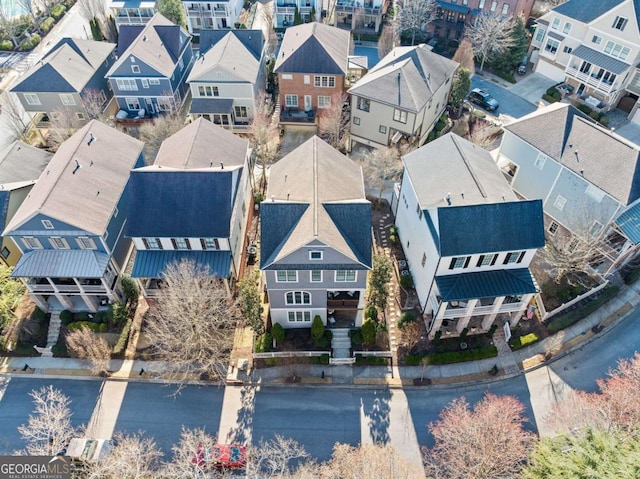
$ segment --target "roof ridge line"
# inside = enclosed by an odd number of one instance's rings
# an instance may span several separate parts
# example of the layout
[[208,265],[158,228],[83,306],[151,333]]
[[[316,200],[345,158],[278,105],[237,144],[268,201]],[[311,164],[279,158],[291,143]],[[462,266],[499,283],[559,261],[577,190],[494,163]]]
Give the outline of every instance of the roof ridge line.
[[317,137],[314,137],[313,142],[313,149],[312,153],[313,157],[313,219],[313,232],[314,238],[318,238],[318,179],[317,144]]
[[487,198],[488,197],[473,168],[457,143],[454,136],[450,136],[453,142],[463,161],[467,167],[483,198]]
[[[197,134],[201,124],[204,119],[200,118],[200,122],[199,123],[196,119],[197,124],[188,149],[187,154],[185,158],[185,162],[183,164],[183,169],[187,169],[187,165],[193,149]],[[154,158],[154,162],[155,164],[155,160]],[[156,156],[157,158],[157,153]]]

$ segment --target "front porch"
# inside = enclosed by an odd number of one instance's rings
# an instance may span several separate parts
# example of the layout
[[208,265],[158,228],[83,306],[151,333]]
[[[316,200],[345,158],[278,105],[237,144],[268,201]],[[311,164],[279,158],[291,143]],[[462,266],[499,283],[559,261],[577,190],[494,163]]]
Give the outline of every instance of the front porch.
[[313,110],[305,111],[292,108],[282,107],[280,115],[280,123],[284,124],[289,123],[304,123],[315,124],[316,118],[316,112]]
[[363,291],[355,290],[335,290],[331,291],[327,291],[327,327],[332,328],[355,328],[361,326],[363,313],[364,303]]

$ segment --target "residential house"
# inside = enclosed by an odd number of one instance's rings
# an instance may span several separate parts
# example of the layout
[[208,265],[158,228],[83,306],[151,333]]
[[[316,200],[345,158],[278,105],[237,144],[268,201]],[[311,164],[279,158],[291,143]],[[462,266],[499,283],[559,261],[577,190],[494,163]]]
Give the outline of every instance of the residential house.
[[185,260],[193,261],[224,281],[228,288],[228,280],[239,278],[243,264],[243,253],[249,245],[245,243],[248,225],[251,220],[253,155],[247,141],[200,117],[164,141],[153,165],[135,170],[131,175],[131,198],[125,235],[133,239],[136,255],[131,275],[139,280],[144,296],[153,296],[161,285],[162,277],[168,264]]
[[350,129],[351,147],[356,142],[375,147],[385,146],[397,142],[402,138],[409,140],[417,140],[420,145],[426,141],[427,136],[445,110],[452,84],[453,75],[459,64],[433,52],[430,46],[421,44],[413,47],[396,47],[354,85],[347,91],[351,96],[351,124]]
[[102,306],[119,299],[118,275],[125,268],[131,249],[131,241],[123,237],[129,198],[129,171],[144,164],[142,152],[144,143],[93,119],[61,145],[36,183],[5,229],[3,235],[11,237],[22,254],[11,275],[23,281],[32,300],[44,311],[51,309],[84,310],[96,311]]
[[181,27],[176,25],[158,13],[145,26],[123,25],[120,29],[118,43],[118,59],[106,75],[120,110],[115,119],[121,119],[130,114],[135,115],[143,109],[146,115],[156,115],[161,112],[172,112],[181,108],[187,96],[188,88],[186,80],[193,64],[193,55],[189,34]]
[[450,132],[403,157],[404,174],[395,199],[396,223],[408,266],[411,273],[422,310],[428,322],[428,335],[432,340],[438,331],[443,337],[460,335],[464,330],[471,334],[485,332],[496,322],[501,328],[505,321],[515,326],[529,306],[538,289],[529,265],[537,249],[544,246],[543,212],[541,200],[518,201],[489,152]]
[[334,28],[324,24],[314,22],[297,26],[287,29],[273,71],[278,75],[279,101],[282,107],[280,118],[282,122],[306,123],[315,121],[318,109],[329,108],[332,96],[342,95],[345,87],[345,76],[348,72],[349,56],[352,52],[351,34],[347,31]]
[[314,136],[272,166],[270,170],[267,199],[260,204],[261,232],[260,268],[263,272],[268,295],[271,321],[287,328],[309,328],[314,317],[319,316],[325,325],[359,327],[362,323],[368,272],[372,266],[371,204],[365,198],[362,172],[360,166],[320,139]]
[[375,34],[379,31],[383,17],[386,13],[391,1],[387,0],[365,0],[364,2],[351,0],[336,0],[334,8],[335,21],[335,25],[341,28],[347,28],[355,33],[364,34]]
[[598,270],[604,272],[616,263],[624,262],[640,242],[633,229],[640,220],[640,212],[637,206],[640,195],[640,147],[602,127],[571,105],[556,103],[528,115],[506,126],[499,151],[498,163],[511,178],[511,187],[520,197],[542,199],[545,216],[545,227],[549,239],[563,250],[572,251],[582,242],[601,248],[603,261]]
[[144,25],[149,22],[156,12],[155,1],[143,0],[115,0],[110,3],[110,9],[117,29],[119,30],[122,25]]
[[203,30],[200,36],[200,54],[195,62],[187,81],[190,87],[192,100],[189,113],[195,118],[201,117],[232,130],[245,130],[253,117],[254,107],[260,91],[265,89],[265,44],[261,30]]
[[515,18],[521,15],[525,20],[529,17],[535,0],[436,0],[436,18],[425,27],[433,36],[448,39],[461,40],[464,36],[464,30],[467,26],[472,25],[480,14],[496,14]]
[[185,12],[187,27],[190,34],[197,38],[200,34],[201,30],[214,29],[229,29],[234,27],[243,8],[244,4],[243,0],[220,0],[216,1],[182,0],[182,4]]
[[287,28],[295,25],[297,12],[299,15],[299,20],[303,23],[310,23],[320,21],[323,4],[321,0],[276,0],[274,3],[274,28]]
[[536,71],[558,82],[566,82],[571,88],[570,99],[583,103],[599,111],[606,111],[617,106],[628,112],[631,119],[640,123],[640,114],[636,116],[640,91],[640,70],[636,67],[640,59],[640,6],[636,0],[605,0],[594,2],[587,2],[580,0],[570,0],[554,8],[538,19],[532,45],[535,49],[532,58]]
[[[19,207],[25,199],[53,155],[46,151],[34,147],[20,141],[16,141],[0,149],[0,226],[3,230],[11,220]],[[22,253],[11,239],[2,237],[0,241],[0,261],[7,266],[15,266]]]
[[42,120],[47,128],[49,120],[67,112],[83,124],[90,119],[85,103],[97,103],[99,107],[104,108],[112,95],[104,76],[115,61],[115,44],[74,38],[63,38],[14,85],[10,91],[16,94],[25,110],[36,125]]

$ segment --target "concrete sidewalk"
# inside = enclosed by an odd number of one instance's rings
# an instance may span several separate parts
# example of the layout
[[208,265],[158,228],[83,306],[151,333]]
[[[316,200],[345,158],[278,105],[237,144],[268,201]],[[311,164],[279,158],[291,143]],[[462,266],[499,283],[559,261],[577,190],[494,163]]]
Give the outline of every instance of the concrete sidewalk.
[[[390,387],[412,386],[415,379],[424,376],[429,378],[433,386],[463,383],[493,381],[521,374],[525,371],[539,367],[578,348],[597,337],[593,329],[600,329],[599,334],[614,326],[640,304],[640,282],[622,288],[618,295],[596,311],[577,323],[546,339],[514,352],[510,355],[518,367],[506,375],[502,367],[496,376],[489,372],[495,365],[502,366],[497,357],[476,361],[444,365],[431,365],[424,370],[419,366],[350,366],[304,365],[299,368],[300,384],[344,386]],[[28,375],[43,377],[71,377],[101,380],[105,379],[90,374],[88,361],[67,358],[22,357],[2,357],[0,361],[0,373],[17,376]],[[166,363],[155,361],[129,360],[112,360],[110,366],[111,380],[169,382],[179,382],[179,380],[166,374]],[[270,367],[246,372],[235,370],[233,377],[228,378],[231,384],[287,385],[287,367]],[[184,377],[181,381],[192,383],[210,383],[195,377]]]

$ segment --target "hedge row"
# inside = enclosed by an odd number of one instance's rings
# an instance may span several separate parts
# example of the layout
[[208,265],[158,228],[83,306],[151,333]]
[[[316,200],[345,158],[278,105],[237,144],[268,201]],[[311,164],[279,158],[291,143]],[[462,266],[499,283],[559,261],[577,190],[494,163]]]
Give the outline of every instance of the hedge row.
[[546,326],[549,333],[553,334],[574,324],[598,309],[616,295],[619,289],[617,286],[608,286],[600,292],[596,298],[591,300],[585,304],[579,306],[573,310],[550,319]]
[[94,332],[107,332],[107,324],[103,323],[98,323],[87,321],[75,321],[77,322],[72,322],[67,325],[67,329],[71,331],[78,330],[82,329],[85,326]]
[[529,333],[529,334],[513,338],[509,343],[512,350],[517,350],[536,342],[540,339],[537,334],[533,333]]
[[483,348],[471,349],[452,352],[433,353],[426,355],[422,355],[418,354],[414,355],[408,355],[406,358],[406,365],[420,365],[422,359],[426,356],[429,358],[429,364],[435,365],[450,364],[469,361],[473,361],[487,358],[496,357],[498,353],[495,345]]
[[128,319],[122,330],[118,339],[113,349],[113,355],[118,356],[123,354],[127,346],[130,331],[132,324],[132,319]]

